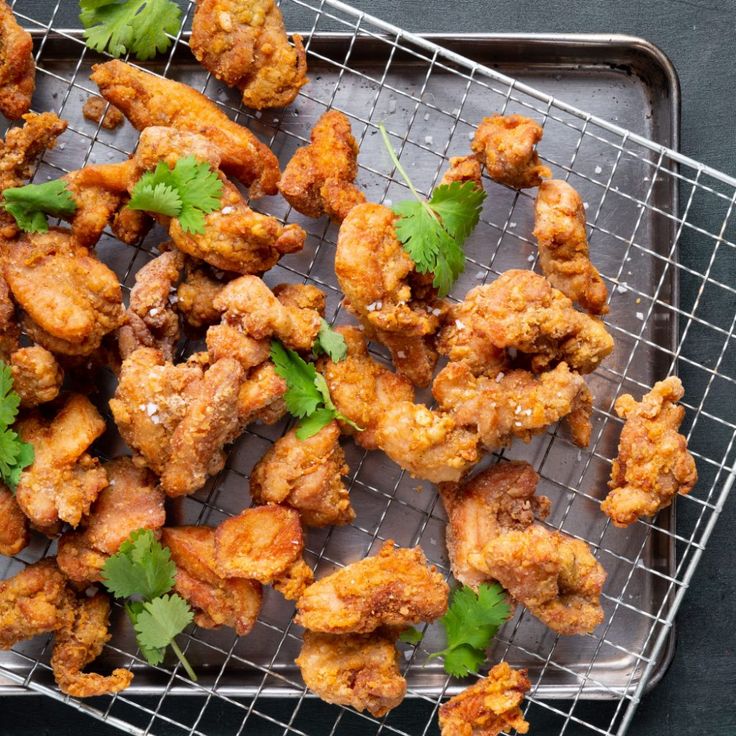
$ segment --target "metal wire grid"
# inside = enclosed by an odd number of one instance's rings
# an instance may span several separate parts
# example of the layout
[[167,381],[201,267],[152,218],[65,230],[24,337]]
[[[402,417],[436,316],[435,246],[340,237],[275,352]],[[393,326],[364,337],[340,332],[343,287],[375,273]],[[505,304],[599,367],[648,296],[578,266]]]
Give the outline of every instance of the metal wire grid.
[[[585,663],[569,664],[565,641],[548,633],[531,649],[519,633],[535,623],[522,611],[502,630],[490,658],[517,658],[533,668],[535,686],[527,700],[527,716],[537,733],[623,734],[667,643],[674,617],[732,484],[736,422],[733,404],[719,399],[736,381],[733,353],[736,292],[724,276],[733,267],[735,242],[732,218],[736,181],[682,156],[333,0],[283,0],[283,10],[291,27],[290,12],[307,19],[306,46],[312,63],[333,68],[336,78],[327,85],[309,84],[299,97],[305,104],[342,109],[358,128],[361,151],[370,146],[375,127],[397,99],[408,114],[399,124],[388,126],[403,161],[430,159],[421,187],[426,193],[437,180],[451,151],[477,121],[464,115],[471,97],[485,95],[488,111],[524,111],[544,122],[545,142],[565,137],[570,144],[554,157],[545,144],[540,152],[557,174],[588,190],[591,244],[615,247],[617,267],[603,271],[613,300],[610,327],[619,344],[631,347],[622,366],[604,366],[595,374],[597,423],[590,449],[579,454],[574,473],[565,478],[559,474],[559,458],[577,453],[556,429],[506,455],[529,458],[542,475],[548,495],[557,494],[552,525],[591,543],[612,577],[605,591],[606,625],[583,641],[592,654]],[[148,668],[132,647],[119,646],[116,634],[105,654],[120,665],[142,665],[155,676],[144,689],[150,697],[140,701],[125,693],[86,704],[60,695],[53,686],[48,665],[48,639],[16,650],[13,665],[0,668],[7,679],[66,703],[132,733],[172,732],[205,735],[212,716],[233,721],[233,732],[308,734],[313,707],[287,658],[300,638],[289,623],[272,616],[268,601],[253,638],[271,638],[270,657],[258,660],[248,656],[234,636],[195,631],[183,637],[188,655],[217,661],[206,678],[192,684],[178,668]],[[687,434],[702,480],[691,495],[678,500],[678,529],[666,515],[656,523],[640,521],[627,549],[604,522],[593,529],[574,529],[581,505],[600,503],[583,482],[589,474],[608,467],[620,423],[612,414],[612,400],[623,391],[643,392],[652,384],[652,366],[640,366],[644,348],[655,363],[655,379],[679,368],[687,388]],[[400,529],[385,529],[397,509],[417,522],[399,541],[406,545],[421,544],[432,561],[449,574],[440,546],[443,518],[433,493],[415,494],[405,475],[348,446],[351,494],[367,507],[348,531],[357,558]],[[53,107],[64,117],[74,108],[73,91],[96,92],[83,75],[90,56],[77,34],[54,29],[60,2],[42,19],[30,17],[19,0],[14,10],[30,29],[37,29],[39,85],[52,88]],[[483,248],[469,247],[469,266],[453,297],[461,299],[467,289],[534,255],[534,245],[517,222],[529,208],[529,194],[511,193],[482,218]],[[429,666],[430,678],[420,676],[426,651],[422,645],[407,654],[413,712],[420,714],[409,728],[392,713],[382,720],[336,708],[330,733],[428,733],[436,731],[436,709],[442,697],[457,687]],[[283,424],[273,428],[252,427],[233,452],[225,472],[174,512],[178,522],[216,523],[248,502],[233,490],[247,478],[248,465],[285,429]],[[304,255],[283,260],[272,280],[310,280],[326,290],[334,318],[341,319],[338,287],[318,266],[334,254],[335,230],[327,224],[304,221],[281,203],[283,220],[300,222],[310,234]],[[69,166],[49,155],[36,179],[48,169],[53,175],[95,160],[100,148],[122,159],[135,144],[72,124],[69,130],[81,146],[69,146]],[[217,98],[224,110],[262,133],[281,154],[307,140],[270,115],[268,121],[239,108],[233,98]],[[155,252],[149,244],[130,250],[103,240],[97,250],[120,274],[126,290],[136,269]],[[384,201],[404,190],[389,171],[361,154],[361,184],[367,179],[370,200]],[[308,549],[318,573],[347,561],[332,554],[341,528],[310,536]],[[632,665],[617,686],[604,681],[595,666],[605,651],[616,651]],[[57,68],[46,51],[58,36],[81,50],[71,75]],[[626,614],[645,622],[646,632],[636,652],[624,646],[615,622]],[[658,590],[654,610],[643,610],[625,596],[639,575]],[[392,83],[392,70],[399,58],[411,58],[423,81],[407,90]],[[441,73],[462,79],[462,94],[438,104],[434,79]],[[366,71],[352,57],[366,39],[384,49],[380,65]],[[199,694],[203,702],[195,719],[182,723],[173,693]],[[342,59],[322,52],[316,41],[326,29],[348,32],[341,41]],[[656,266],[647,284],[628,277],[626,267],[635,254]],[[682,215],[657,199],[657,187],[678,186],[683,202]],[[180,32],[160,72],[174,77],[186,37]],[[349,80],[357,80],[371,88],[370,105],[350,105]],[[48,545],[27,550],[11,562],[3,577],[48,552]],[[619,173],[632,164],[642,172],[640,188],[619,189]],[[694,299],[679,305],[671,284],[679,279],[695,282]],[[656,322],[680,321],[679,341],[664,345]],[[444,122],[440,135],[419,137],[421,119],[428,114]],[[587,165],[592,148],[606,150],[612,158],[605,171]],[[677,247],[696,243],[699,261],[676,260]],[[228,674],[232,671],[255,673],[247,688],[234,687]],[[677,563],[656,558],[662,548],[677,548]],[[610,703],[592,708],[584,700],[604,696]],[[289,702],[269,699],[271,695],[293,696]],[[617,319],[633,309],[635,320]],[[655,243],[652,236],[664,233],[667,241]],[[203,92],[212,81],[204,77]]]

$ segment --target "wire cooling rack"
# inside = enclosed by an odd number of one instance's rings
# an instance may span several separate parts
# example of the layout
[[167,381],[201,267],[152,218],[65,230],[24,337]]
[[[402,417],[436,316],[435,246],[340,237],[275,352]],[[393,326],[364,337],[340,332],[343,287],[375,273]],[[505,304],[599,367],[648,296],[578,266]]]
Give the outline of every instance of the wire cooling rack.
[[[539,491],[553,497],[554,511],[548,523],[590,543],[610,574],[603,597],[607,620],[593,635],[565,639],[554,636],[522,610],[503,628],[488,658],[528,667],[534,685],[524,708],[536,734],[624,734],[645,689],[667,655],[675,615],[733,483],[736,408],[732,399],[736,377],[736,291],[727,277],[734,272],[736,180],[664,147],[335,0],[281,0],[288,26],[304,28],[312,79],[296,102],[305,122],[299,126],[295,112],[252,114],[190,61],[184,30],[176,37],[170,55],[150,68],[208,92],[222,108],[270,142],[283,163],[306,140],[315,115],[331,106],[348,114],[361,145],[360,183],[374,202],[405,196],[404,185],[394,179],[387,158],[376,155],[376,124],[386,121],[396,147],[422,191],[431,191],[451,155],[466,152],[478,111],[522,112],[544,124],[543,160],[585,194],[592,251],[611,292],[610,328],[617,342],[616,355],[589,379],[596,397],[594,438],[589,449],[579,452],[555,429],[504,455],[531,461],[543,476]],[[436,711],[443,697],[460,689],[424,658],[438,643],[431,628],[419,648],[405,651],[410,696],[400,708],[380,720],[345,709],[321,707],[307,694],[293,663],[301,638],[278,596],[267,597],[257,629],[241,641],[230,632],[193,631],[180,637],[201,678],[193,684],[178,667],[146,667],[119,618],[100,664],[134,666],[135,690],[85,703],[59,694],[50,675],[48,638],[21,645],[0,661],[5,693],[38,691],[131,733],[359,734],[436,734]],[[611,412],[615,397],[626,390],[641,395],[657,379],[678,370],[686,386],[686,431],[701,477],[691,495],[678,499],[678,525],[670,509],[653,522],[639,521],[628,533],[612,529],[598,509],[621,424]],[[308,552],[317,575],[373,551],[386,537],[408,546],[420,543],[431,560],[449,574],[443,547],[443,516],[431,487],[413,481],[384,458],[347,445],[351,493],[359,515],[351,527],[309,533]],[[36,37],[39,108],[56,110],[71,123],[62,145],[44,157],[36,181],[95,161],[120,160],[132,150],[137,136],[129,129],[110,134],[81,121],[81,99],[96,91],[87,76],[96,56],[86,49],[78,33],[58,28],[59,3],[32,15],[25,0],[16,0],[13,10]],[[452,296],[456,299],[510,267],[530,267],[534,261],[529,194],[492,188],[481,224],[468,247],[468,268]],[[246,481],[251,465],[286,428],[252,426],[231,452],[226,470],[200,492],[171,506],[168,523],[215,523],[247,505]],[[336,230],[328,224],[303,219],[279,200],[254,205],[305,227],[309,238],[304,253],[287,257],[267,278],[268,282],[309,280],[327,291],[330,318],[344,320],[332,267]],[[134,248],[123,248],[107,234],[98,245],[98,255],[118,272],[127,291],[138,268],[155,254],[155,237]],[[39,540],[0,568],[3,579],[55,549]],[[182,707],[178,694],[198,696],[196,709]],[[106,456],[121,451],[113,438],[98,448]],[[402,66],[411,69],[411,84],[394,73]],[[185,29],[192,18],[193,5],[185,3]],[[687,282],[687,298],[679,299],[677,285]]]

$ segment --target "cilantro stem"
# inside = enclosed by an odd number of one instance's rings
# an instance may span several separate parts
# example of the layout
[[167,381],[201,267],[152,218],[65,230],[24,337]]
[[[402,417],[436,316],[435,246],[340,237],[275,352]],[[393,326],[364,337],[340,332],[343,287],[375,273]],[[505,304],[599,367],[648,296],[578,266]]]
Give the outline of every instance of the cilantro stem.
[[190,679],[195,682],[198,680],[196,674],[182,651],[174,639],[171,639],[170,646],[181,663]]

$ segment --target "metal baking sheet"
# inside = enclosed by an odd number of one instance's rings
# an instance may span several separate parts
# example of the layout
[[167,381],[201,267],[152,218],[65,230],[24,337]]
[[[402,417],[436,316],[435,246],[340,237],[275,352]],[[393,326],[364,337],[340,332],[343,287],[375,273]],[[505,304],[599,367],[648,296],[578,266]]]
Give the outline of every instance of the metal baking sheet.
[[[655,213],[677,213],[675,179],[666,176],[651,189],[651,208],[637,209],[634,202],[646,195],[655,154],[644,152],[637,158],[622,157],[614,145],[597,145],[559,112],[547,122],[540,151],[558,176],[567,176],[585,200],[591,227],[591,253],[613,293],[609,323],[618,342],[613,356],[589,380],[596,406],[592,447],[580,451],[555,427],[529,444],[515,443],[504,456],[529,460],[542,475],[539,492],[552,498],[551,525],[590,541],[608,573],[604,599],[607,623],[591,636],[559,638],[523,610],[503,627],[488,657],[528,668],[539,698],[615,698],[636,688],[648,659],[653,620],[664,619],[673,598],[667,584],[674,571],[674,512],[665,512],[656,522],[667,534],[652,534],[641,523],[624,530],[609,529],[596,501],[603,497],[620,425],[610,417],[612,402],[621,389],[640,391],[639,385],[652,383],[668,371],[669,359],[656,346],[674,347],[677,331],[675,314],[659,303],[676,303],[676,286],[662,268],[674,238],[675,221]],[[311,81],[291,108],[257,115],[240,111],[238,119],[270,143],[284,165],[329,105],[348,112],[361,145],[359,182],[373,202],[406,198],[406,189],[388,178],[392,168],[374,125],[386,124],[416,185],[428,192],[451,155],[467,154],[474,124],[492,111],[530,112],[490,87],[481,91],[441,64],[431,70],[401,49],[369,37],[317,32],[308,36]],[[666,58],[647,42],[626,37],[475,35],[430,37],[439,44],[668,147],[678,147],[678,88],[675,73]],[[448,573],[444,542],[444,517],[432,485],[411,478],[379,452],[367,454],[346,440],[352,500],[358,515],[352,526],[308,531],[308,559],[319,575],[373,552],[387,538],[403,545],[419,544],[433,563]],[[227,697],[301,695],[304,689],[293,661],[300,648],[300,630],[290,623],[293,607],[269,589],[257,628],[239,641],[231,630],[195,631],[184,642],[202,688]],[[68,32],[46,38],[36,106],[59,111],[72,124],[61,145],[44,158],[36,182],[89,162],[117,161],[134,147],[137,135],[129,125],[115,132],[101,130],[81,116],[82,103],[95,88],[88,78],[94,55],[80,53],[79,35]],[[534,262],[532,198],[486,181],[488,196],[481,224],[467,246],[468,266],[451,295],[456,298],[508,268],[529,268]],[[284,422],[271,427],[252,426],[230,452],[227,469],[194,496],[169,503],[169,524],[216,523],[249,505],[247,476],[250,468],[287,426]],[[312,281],[328,293],[328,318],[348,323],[333,269],[335,226],[303,217],[276,197],[258,201],[256,208],[303,225],[310,235],[303,252],[285,257],[265,278],[268,283]],[[99,662],[100,668],[132,664],[137,676],[128,693],[197,693],[183,679],[141,664],[125,617],[115,615],[112,640]],[[438,661],[425,662],[426,652],[441,648],[441,633],[431,626],[419,651],[406,650],[410,694],[454,692]],[[41,687],[54,687],[48,667],[49,641],[41,637],[0,656],[0,667]],[[235,116],[238,97],[205,74],[182,47],[169,67],[149,67],[204,91]],[[160,231],[135,250],[104,235],[96,251],[129,288],[136,270],[150,259]],[[0,578],[45,554],[46,544],[38,540],[15,560],[0,559]],[[622,242],[615,224],[639,218],[635,242]],[[97,449],[107,457],[126,450],[109,432]],[[115,383],[109,375],[94,398],[103,411]],[[670,656],[673,636],[657,661],[653,684]],[[0,679],[0,693],[24,692],[11,681]],[[642,306],[636,295],[653,293],[659,298]],[[613,198],[620,189],[630,198]]]

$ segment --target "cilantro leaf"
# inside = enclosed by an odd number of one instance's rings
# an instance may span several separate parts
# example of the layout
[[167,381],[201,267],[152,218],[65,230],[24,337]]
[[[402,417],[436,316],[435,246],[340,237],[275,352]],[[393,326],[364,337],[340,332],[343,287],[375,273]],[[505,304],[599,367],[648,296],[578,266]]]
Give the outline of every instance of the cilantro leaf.
[[297,425],[296,436],[299,440],[305,440],[314,435],[335,418],[335,413],[328,408],[317,409],[317,410],[310,415],[301,419]]
[[13,379],[11,367],[0,359],[0,478],[11,490],[15,490],[19,481],[21,472],[33,462],[35,455],[32,444],[23,442],[11,427],[17,416],[21,397],[13,390]]
[[430,206],[440,217],[443,226],[452,237],[461,243],[470,235],[479,222],[481,209],[486,196],[484,191],[477,188],[474,182],[466,181],[440,185],[434,189],[430,201]]
[[35,452],[32,444],[20,441],[15,464],[12,468],[11,466],[8,476],[4,478],[7,485],[14,491],[18,484],[22,471],[33,463],[35,459]]
[[339,333],[334,330],[326,320],[322,319],[320,330],[313,348],[315,355],[325,354],[334,362],[341,362],[347,356],[347,346],[344,337]]
[[131,51],[138,59],[144,60],[152,58],[159,52],[167,50],[172,43],[167,34],[175,35],[180,29],[181,10],[173,0],[80,0],[80,20],[85,29],[84,37],[88,47],[101,53],[106,52],[117,58]]
[[127,204],[130,209],[154,212],[164,215],[174,217],[181,213],[182,203],[177,191],[163,182],[153,184],[140,180],[134,188],[133,195]]
[[24,186],[5,189],[3,193],[4,201],[2,205],[5,210],[13,215],[19,228],[27,232],[48,232],[48,224],[46,215],[60,217],[72,215],[77,210],[77,205],[64,180],[58,179],[41,184],[29,184]]
[[422,640],[423,636],[422,632],[417,629],[413,627],[409,627],[401,632],[399,635],[399,640],[405,643],[415,645],[419,643]]
[[13,424],[17,416],[20,402],[20,397],[13,390],[13,380],[12,371],[9,365],[0,360],[0,424],[7,427]]
[[460,678],[468,676],[469,674],[478,672],[486,658],[485,651],[476,649],[468,645],[460,645],[443,654],[443,665],[446,672],[452,676]]
[[144,647],[152,649],[161,649],[169,646],[174,637],[181,633],[193,620],[193,612],[185,600],[177,594],[155,597],[152,601],[143,603],[143,607],[137,615],[134,625],[139,643]]
[[[158,665],[164,662],[166,647],[157,648],[147,647],[141,644],[137,635],[136,640],[143,656],[150,665]],[[135,629],[138,616],[144,609],[144,603],[141,601],[127,601],[125,607],[129,618]]]

